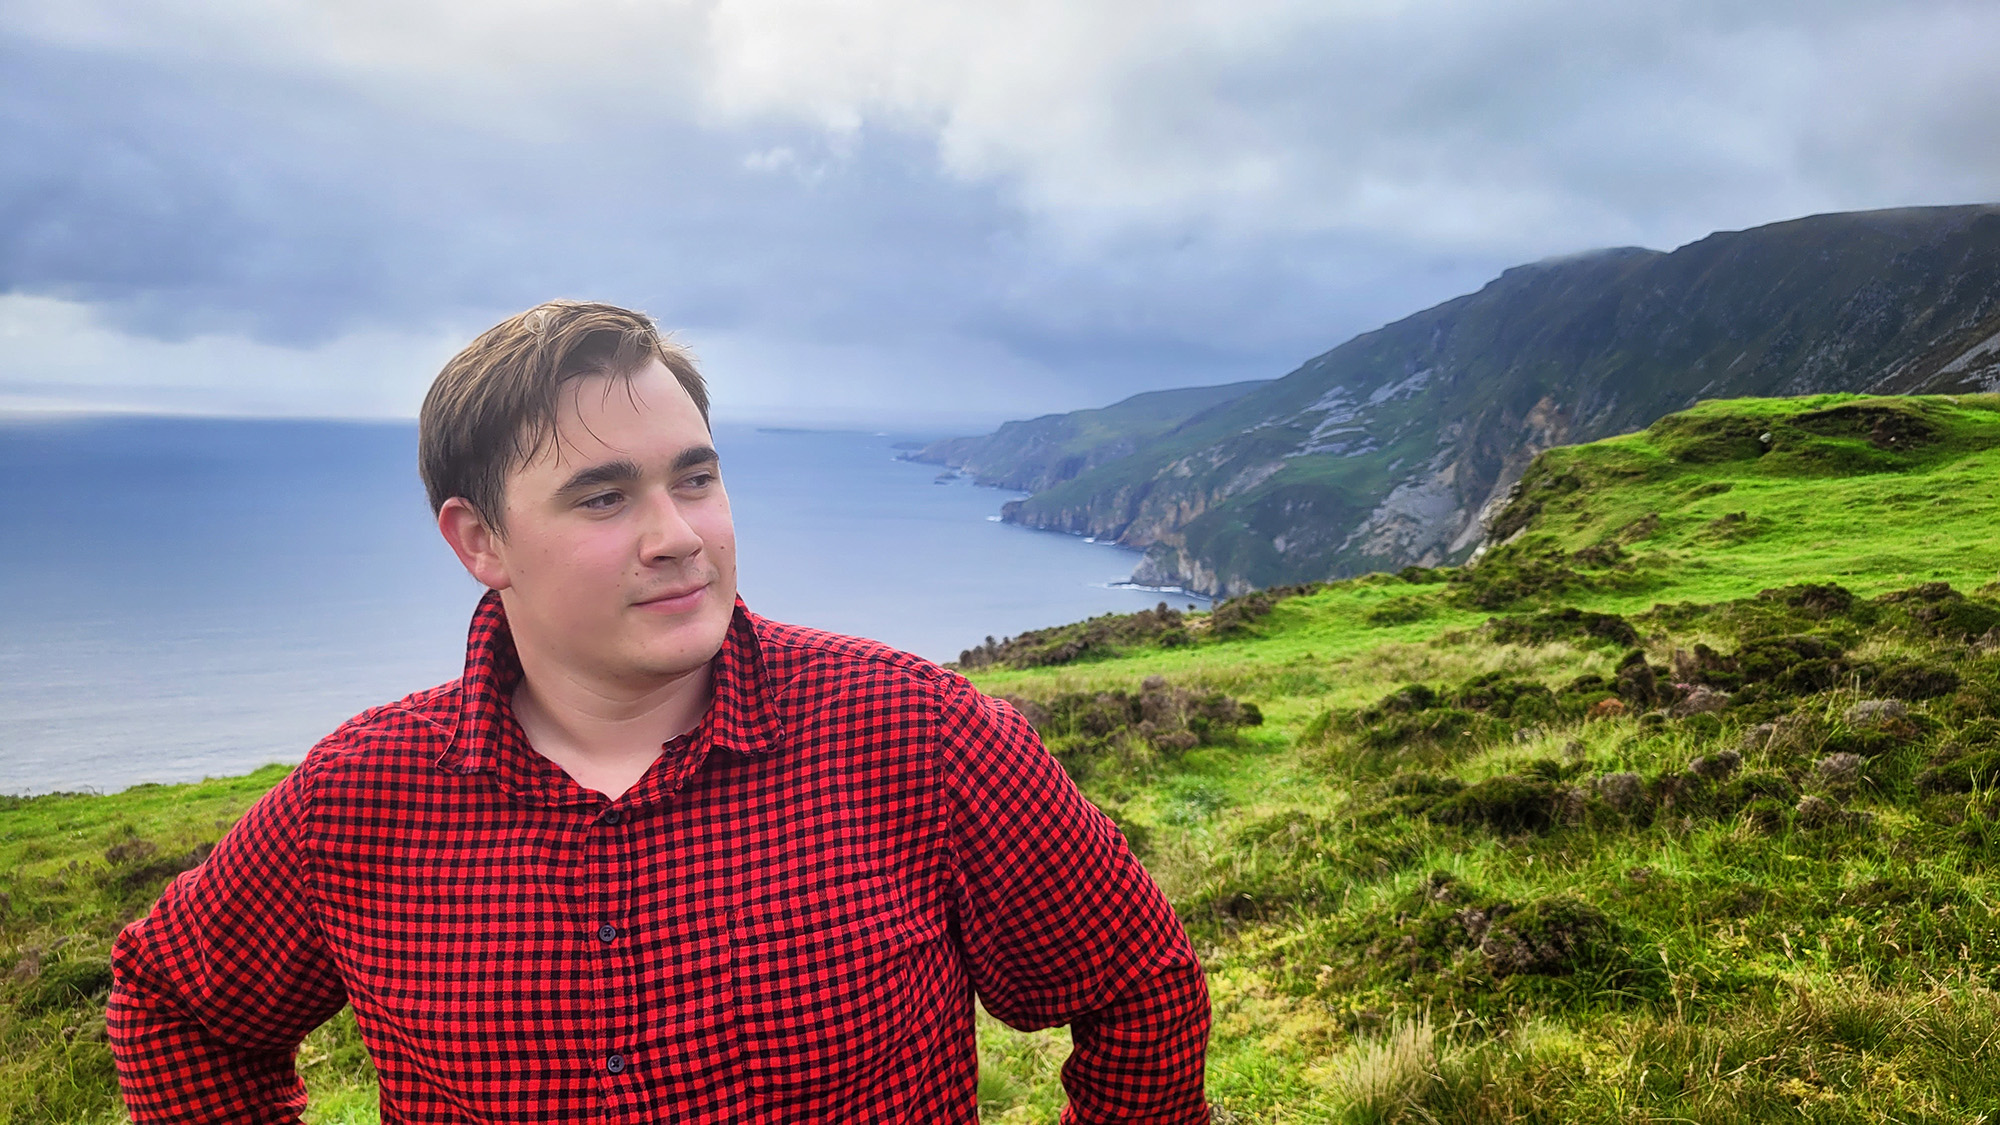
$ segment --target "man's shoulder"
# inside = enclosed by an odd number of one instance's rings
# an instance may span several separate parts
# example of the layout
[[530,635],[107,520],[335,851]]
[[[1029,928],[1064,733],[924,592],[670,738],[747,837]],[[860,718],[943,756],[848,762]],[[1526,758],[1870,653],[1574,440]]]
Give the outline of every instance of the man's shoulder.
[[378,810],[390,794],[410,794],[443,781],[445,774],[436,767],[445,750],[451,746],[459,720],[462,694],[459,681],[451,681],[357,713],[313,745],[298,766],[263,798],[286,810],[287,817],[344,819]]
[[368,709],[352,716],[314,746],[306,763],[323,769],[349,763],[360,757],[417,756],[433,759],[451,742],[462,714],[462,680],[453,680]]
[[792,729],[902,729],[945,748],[970,746],[983,753],[1001,744],[1035,744],[1036,735],[1009,700],[987,695],[958,671],[876,641],[778,622],[753,615],[770,703],[781,722]]
[[895,686],[918,695],[937,696],[961,691],[966,682],[961,675],[922,657],[873,640],[773,620],[750,613],[767,682],[781,695],[835,681]]

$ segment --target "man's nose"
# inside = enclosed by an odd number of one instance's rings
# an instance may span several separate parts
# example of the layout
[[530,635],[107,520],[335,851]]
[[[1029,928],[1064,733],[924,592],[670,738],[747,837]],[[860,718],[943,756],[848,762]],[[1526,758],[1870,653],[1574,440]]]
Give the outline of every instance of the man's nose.
[[645,519],[639,544],[640,557],[647,563],[683,560],[699,552],[703,545],[701,537],[684,516],[671,494],[662,491],[651,496],[645,508]]

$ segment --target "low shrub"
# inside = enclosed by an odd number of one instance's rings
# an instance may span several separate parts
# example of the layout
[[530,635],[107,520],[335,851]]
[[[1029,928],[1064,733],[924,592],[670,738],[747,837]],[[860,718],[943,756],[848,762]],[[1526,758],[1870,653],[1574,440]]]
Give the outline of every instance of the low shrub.
[[1427,812],[1432,820],[1445,824],[1474,825],[1502,833],[1546,831],[1557,823],[1558,787],[1545,777],[1516,774],[1505,774],[1481,780],[1431,806]]
[[1256,705],[1218,692],[1196,690],[1172,685],[1162,677],[1149,677],[1137,691],[1072,692],[1041,699],[1008,697],[1008,701],[1033,725],[1059,761],[1077,779],[1087,776],[1108,759],[1135,766],[1152,757],[1170,756],[1205,745],[1229,743],[1239,728],[1260,725],[1264,718]]
[[1631,648],[1640,645],[1640,636],[1628,620],[1618,615],[1581,610],[1573,607],[1539,611],[1529,615],[1490,619],[1484,626],[1494,642],[1502,644],[1544,644],[1559,640],[1582,640],[1605,643]]
[[1078,623],[1025,632],[1014,637],[997,641],[989,635],[980,646],[962,651],[955,666],[964,671],[993,666],[1028,668],[1054,666],[1107,657],[1126,649],[1146,645],[1173,648],[1193,643],[1184,615],[1161,601],[1155,608],[1130,614],[1107,614]]

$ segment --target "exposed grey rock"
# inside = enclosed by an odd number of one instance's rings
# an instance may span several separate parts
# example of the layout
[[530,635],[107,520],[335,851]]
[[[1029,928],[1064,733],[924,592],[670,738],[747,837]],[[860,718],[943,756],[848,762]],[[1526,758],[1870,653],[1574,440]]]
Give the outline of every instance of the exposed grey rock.
[[1696,685],[1678,702],[1669,710],[1672,717],[1685,717],[1696,714],[1719,712],[1727,707],[1731,698],[1728,693],[1716,690],[1703,685]]
[[1809,828],[1820,827],[1835,823],[1843,818],[1842,810],[1833,802],[1822,797],[1814,795],[1808,795],[1801,798],[1795,807],[1795,813],[1801,825]]
[[1746,752],[1756,752],[1766,748],[1778,730],[1777,724],[1765,722],[1753,726],[1745,730],[1739,739],[1740,748]]
[[1735,750],[1725,749],[1710,756],[1698,757],[1689,764],[1689,771],[1708,780],[1717,781],[1727,778],[1740,768],[1742,759],[1740,754]]
[[1863,701],[1849,708],[1844,717],[1850,726],[1858,727],[1873,726],[1889,720],[1906,717],[1909,713],[1908,704],[1898,699],[1877,699]]
[[1858,755],[1850,752],[1840,752],[1827,756],[1816,763],[1814,773],[1815,780],[1822,785],[1833,786],[1852,784],[1859,778],[1863,759]]
[[1640,775],[1630,772],[1620,772],[1597,776],[1592,782],[1597,797],[1619,812],[1631,812],[1644,802],[1644,783]]

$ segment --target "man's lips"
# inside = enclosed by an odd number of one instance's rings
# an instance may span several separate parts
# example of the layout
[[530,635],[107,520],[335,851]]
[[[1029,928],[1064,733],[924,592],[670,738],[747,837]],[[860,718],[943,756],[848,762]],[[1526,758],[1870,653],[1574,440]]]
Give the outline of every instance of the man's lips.
[[658,611],[673,611],[689,608],[699,601],[701,596],[708,588],[707,582],[698,585],[665,591],[634,604],[641,608]]

